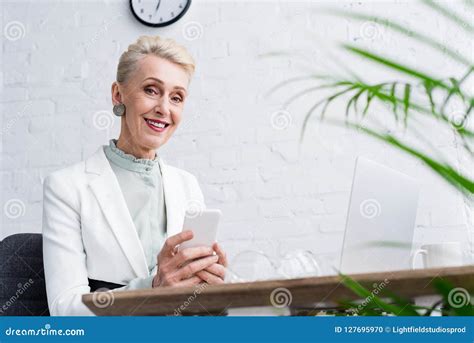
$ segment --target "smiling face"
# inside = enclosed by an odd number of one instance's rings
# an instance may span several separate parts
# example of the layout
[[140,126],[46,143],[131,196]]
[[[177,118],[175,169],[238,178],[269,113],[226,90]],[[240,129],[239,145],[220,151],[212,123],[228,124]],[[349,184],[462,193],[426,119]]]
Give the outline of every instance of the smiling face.
[[124,147],[137,157],[154,158],[154,150],[165,144],[180,124],[189,81],[189,77],[185,70],[179,65],[154,55],[147,55],[138,62],[138,68],[124,84],[112,83],[112,94],[113,104],[124,103],[126,110],[125,115],[122,119],[119,141],[120,148]]

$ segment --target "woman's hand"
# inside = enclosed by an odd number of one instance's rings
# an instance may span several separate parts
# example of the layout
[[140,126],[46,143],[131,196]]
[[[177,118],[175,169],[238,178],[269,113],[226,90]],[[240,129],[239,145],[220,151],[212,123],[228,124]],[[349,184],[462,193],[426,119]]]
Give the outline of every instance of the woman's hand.
[[206,268],[196,273],[197,276],[209,284],[220,284],[224,283],[226,267],[228,266],[227,258],[225,253],[218,244],[219,243],[214,243],[212,247],[215,252],[219,258],[217,262]]
[[165,243],[157,258],[158,269],[157,273],[152,282],[152,287],[173,286],[193,286],[201,283],[203,279],[195,274],[210,267],[214,270],[217,268],[212,266],[219,261],[220,255],[213,255],[213,249],[208,247],[199,247],[187,248],[177,252],[176,246],[193,238],[192,231],[187,230],[168,238]]

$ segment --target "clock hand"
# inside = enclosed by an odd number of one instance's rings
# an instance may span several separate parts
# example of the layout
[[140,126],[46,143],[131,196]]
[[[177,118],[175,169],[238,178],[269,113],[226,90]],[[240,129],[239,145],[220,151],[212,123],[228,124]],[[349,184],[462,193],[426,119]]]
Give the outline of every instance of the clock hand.
[[156,8],[155,13],[156,14],[159,8],[161,1],[162,0],[158,0],[158,3]]

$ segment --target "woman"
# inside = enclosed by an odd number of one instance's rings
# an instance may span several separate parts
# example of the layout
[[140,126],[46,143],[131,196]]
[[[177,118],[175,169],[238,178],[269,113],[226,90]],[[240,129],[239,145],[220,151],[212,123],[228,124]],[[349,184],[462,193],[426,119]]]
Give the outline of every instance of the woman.
[[189,206],[204,205],[203,195],[195,177],[186,171],[167,165],[154,151],[167,142],[181,122],[183,107],[188,94],[188,86],[195,68],[193,59],[186,50],[171,39],[163,39],[157,36],[142,36],[123,53],[119,61],[116,81],[112,85],[113,113],[121,118],[121,130],[118,140],[111,140],[108,146],[100,147],[94,155],[82,162],[50,174],[44,181],[43,239],[44,265],[48,303],[51,315],[94,315],[81,301],[81,295],[103,287],[116,291],[167,286],[191,286],[206,282],[210,284],[224,283],[226,256],[217,243],[210,247],[197,247],[176,251],[179,244],[192,238],[192,231],[181,232],[185,214]]

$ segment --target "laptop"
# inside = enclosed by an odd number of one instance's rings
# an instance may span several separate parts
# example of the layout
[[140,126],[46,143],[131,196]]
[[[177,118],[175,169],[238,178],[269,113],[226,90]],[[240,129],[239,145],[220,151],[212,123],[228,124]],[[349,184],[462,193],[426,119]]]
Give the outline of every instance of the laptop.
[[340,263],[340,273],[348,274],[378,272],[411,269],[410,259],[415,225],[419,192],[419,186],[416,180],[402,173],[364,157],[358,157],[356,162],[348,211]]

